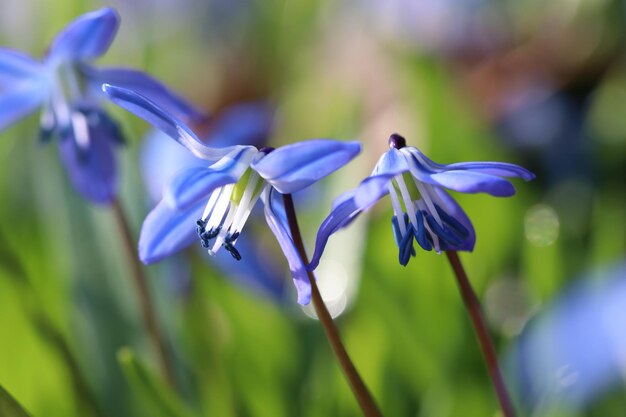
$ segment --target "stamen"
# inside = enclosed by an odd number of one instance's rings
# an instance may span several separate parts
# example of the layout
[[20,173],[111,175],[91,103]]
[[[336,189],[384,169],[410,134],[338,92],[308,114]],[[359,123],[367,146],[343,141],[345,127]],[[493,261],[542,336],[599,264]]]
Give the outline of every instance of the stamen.
[[464,238],[467,238],[470,234],[467,228],[455,218],[443,210],[439,205],[435,204],[436,209],[439,214],[445,223],[449,226],[459,235]]
[[427,208],[427,212],[432,215],[440,226],[443,226],[443,222],[439,216],[432,200],[431,188],[429,185],[417,180],[414,177],[415,184],[418,189]]
[[222,221],[230,204],[230,196],[233,188],[232,183],[223,187],[222,191],[212,211],[209,210],[208,220],[205,228],[208,230],[214,229],[223,224]]
[[417,224],[415,236],[418,243],[424,250],[431,251],[432,249],[432,244],[430,235],[427,234],[424,224],[424,212],[422,210],[418,210],[416,214],[417,214]]
[[413,225],[416,225],[417,221],[415,214],[416,209],[413,204],[413,201],[411,197],[402,175],[397,175],[395,178],[401,192],[406,210]]
[[[259,174],[255,171],[252,171],[242,197],[239,203],[240,210],[238,210],[234,219],[233,220],[233,230],[236,232],[240,232],[248,217],[254,204],[260,195],[260,192],[255,195],[256,188],[260,178]],[[252,201],[253,197],[255,201]]]
[[219,250],[222,245],[226,239],[226,236],[229,232],[235,214],[239,207],[236,203],[230,202],[225,220],[221,224],[221,230],[217,236],[212,248],[208,251],[210,255],[214,256]]
[[396,190],[391,180],[388,185],[390,198],[391,198],[392,206],[394,213],[394,215],[397,220],[401,235],[403,237],[406,233],[406,226],[404,222],[404,218],[403,213]]
[[[436,233],[432,229],[428,223],[428,221],[422,223],[428,232],[432,240],[433,247],[437,253],[441,252],[440,240]],[[419,209],[424,212],[424,217],[428,216],[429,212],[423,200],[421,199],[415,202],[417,203]]]

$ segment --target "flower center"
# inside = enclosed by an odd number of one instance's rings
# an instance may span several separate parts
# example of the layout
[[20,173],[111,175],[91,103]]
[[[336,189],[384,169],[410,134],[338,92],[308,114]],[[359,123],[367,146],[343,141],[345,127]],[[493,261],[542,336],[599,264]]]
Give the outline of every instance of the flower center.
[[213,256],[223,247],[237,260],[241,260],[241,254],[234,246],[255,204],[258,200],[263,190],[267,185],[257,172],[249,168],[236,184],[230,184],[214,190],[209,199],[202,217],[197,222],[197,232],[203,247],[208,248],[208,253]]
[[415,256],[412,242],[414,237],[423,249],[431,251],[433,247],[437,253],[459,246],[469,236],[469,232],[465,226],[455,218],[444,210],[445,204],[430,184],[419,181],[408,173],[396,175],[389,185],[389,193],[391,198],[394,215],[392,222],[396,243],[400,250],[400,263],[406,266],[411,256]]
[[84,80],[81,74],[73,64],[68,63],[57,66],[51,75],[51,86],[47,105],[43,109],[40,123],[41,129],[40,136],[41,142],[47,142],[56,136],[63,138],[70,137],[74,139],[80,151],[87,151],[91,144],[91,129],[97,129],[118,142],[123,142],[123,136],[117,124],[91,101],[84,91]]

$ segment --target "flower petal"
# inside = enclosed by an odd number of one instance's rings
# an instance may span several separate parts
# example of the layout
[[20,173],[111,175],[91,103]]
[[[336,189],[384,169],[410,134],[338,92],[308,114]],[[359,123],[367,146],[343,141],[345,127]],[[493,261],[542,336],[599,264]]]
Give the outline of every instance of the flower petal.
[[201,202],[185,210],[180,211],[172,209],[166,201],[161,201],[148,215],[144,221],[140,235],[138,248],[139,252],[139,257],[143,263],[150,264],[161,260],[189,245],[197,238],[196,233],[196,220],[200,218],[205,204]]
[[6,84],[6,85],[17,80],[26,78],[37,77],[41,75],[43,71],[43,67],[40,63],[29,56],[18,51],[5,48],[0,48],[0,84]]
[[315,249],[312,259],[308,266],[309,270],[314,270],[319,264],[320,259],[330,236],[340,229],[349,225],[362,211],[366,210],[388,193],[388,184],[395,174],[387,174],[385,175],[377,175],[366,178],[356,189],[347,192],[337,198],[333,204],[331,212],[323,222],[318,231]]
[[483,192],[494,196],[503,197],[511,196],[515,194],[515,188],[509,181],[493,175],[484,174],[479,172],[458,170],[451,170],[430,175],[430,183],[438,185],[457,191],[467,193],[476,193]]
[[107,51],[117,32],[119,25],[120,17],[114,8],[106,7],[80,16],[63,29],[55,39],[51,45],[48,54],[48,60],[53,62],[66,61],[90,60],[103,54]]
[[109,204],[115,196],[117,191],[117,168],[113,147],[116,140],[107,136],[102,130],[89,128],[89,144],[85,147],[80,147],[72,135],[65,135],[59,139],[59,154],[68,174],[69,178],[75,189],[87,199],[98,204]]
[[399,150],[392,148],[383,154],[377,163],[371,175],[396,175],[409,170],[409,167],[406,160],[406,156],[402,154]]
[[391,174],[384,175],[377,175],[366,178],[356,189],[354,198],[357,206],[360,210],[366,210],[389,192],[388,184],[395,177]]
[[360,152],[361,147],[359,142],[341,142],[332,140],[318,139],[305,141],[284,146],[277,149],[252,164],[252,168],[271,184],[280,192],[286,194],[301,190],[345,165]]
[[314,270],[318,266],[324,250],[330,236],[353,221],[362,211],[357,206],[353,198],[348,198],[334,207],[331,212],[322,223],[318,231],[316,239],[315,250],[312,258],[307,267],[310,270]]
[[127,89],[105,84],[102,88],[112,101],[118,105],[150,123],[165,133],[185,147],[196,156],[203,159],[211,161],[216,161],[227,155],[232,151],[238,149],[251,148],[247,146],[240,145],[221,148],[214,148],[204,145],[192,131],[181,121],[150,100],[132,91]]
[[192,167],[184,170],[175,177],[170,185],[165,189],[164,200],[167,201],[171,208],[178,210],[183,210],[204,197],[208,197],[211,192],[217,188],[225,185],[237,182],[249,166],[252,159],[259,152],[252,148],[243,148],[245,149],[236,150],[209,167]]
[[13,88],[0,93],[0,131],[3,130],[35,110],[42,102],[45,89],[41,87],[40,83],[26,81],[19,84]]
[[520,177],[527,181],[530,181],[536,177],[533,173],[522,167],[511,163],[491,162],[464,162],[462,163],[455,163],[446,165],[446,170],[469,170],[486,174],[505,177]]
[[309,303],[311,298],[311,288],[306,267],[291,237],[288,226],[285,220],[280,214],[284,209],[281,195],[273,187],[267,187],[262,196],[265,209],[265,215],[268,225],[274,234],[287,260],[298,295],[298,303],[305,305]]
[[180,96],[170,90],[160,82],[154,78],[140,71],[122,68],[117,68],[97,69],[88,65],[84,64],[80,66],[81,71],[85,74],[90,83],[91,93],[97,96],[102,94],[102,84],[109,84],[128,89],[138,93],[156,103],[165,110],[173,114],[186,120],[201,120],[207,117],[200,109],[196,108]]

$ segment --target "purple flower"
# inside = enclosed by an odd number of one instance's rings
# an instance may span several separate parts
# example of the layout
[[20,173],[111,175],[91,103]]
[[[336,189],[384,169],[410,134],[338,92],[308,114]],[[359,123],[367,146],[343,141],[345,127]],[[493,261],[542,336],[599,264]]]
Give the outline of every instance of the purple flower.
[[253,207],[260,198],[264,202],[266,220],[287,259],[298,294],[298,302],[306,305],[310,300],[310,287],[305,266],[292,239],[288,226],[281,194],[293,193],[305,188],[343,166],[360,152],[360,144],[356,142],[345,143],[322,139],[299,142],[276,149],[266,148],[259,150],[253,146],[237,145],[220,148],[213,148],[203,144],[187,126],[151,101],[133,91],[104,84],[103,89],[115,103],[146,120],[184,146],[197,157],[207,161],[207,166],[192,166],[177,174],[165,190],[163,200],[153,209],[144,222],[139,243],[139,256],[144,263],[152,263],[170,255],[188,244],[190,234],[196,232],[203,246],[212,256],[223,248],[236,259],[242,259],[236,244]]
[[119,16],[113,8],[105,8],[82,15],[72,22],[55,38],[42,62],[35,60],[19,52],[0,48],[0,131],[41,107],[41,138],[45,141],[58,137],[60,156],[67,170],[72,184],[84,197],[96,203],[108,203],[115,197],[117,184],[117,172],[114,148],[123,142],[122,134],[117,124],[101,109],[100,102],[102,98],[101,85],[106,82],[133,89],[155,100],[172,112],[190,117],[200,117],[198,112],[151,77],[137,71],[119,68],[99,69],[90,66],[88,62],[104,54],[111,44],[119,26]]
[[520,177],[528,181],[535,177],[532,173],[514,164],[491,162],[473,162],[444,165],[431,161],[415,147],[407,146],[404,138],[394,133],[389,140],[390,150],[381,157],[371,175],[356,188],[342,195],[335,201],[331,212],[321,225],[317,236],[315,252],[309,265],[309,269],[316,269],[330,235],[347,225],[386,194],[390,195],[394,214],[392,224],[395,240],[399,250],[399,261],[404,267],[415,253],[413,239],[424,249],[429,251],[433,249],[439,253],[446,250],[459,250],[472,251],[475,243],[475,232],[469,219],[462,209],[443,188],[466,193],[482,192],[499,197],[512,196],[515,192],[513,185],[502,177]]

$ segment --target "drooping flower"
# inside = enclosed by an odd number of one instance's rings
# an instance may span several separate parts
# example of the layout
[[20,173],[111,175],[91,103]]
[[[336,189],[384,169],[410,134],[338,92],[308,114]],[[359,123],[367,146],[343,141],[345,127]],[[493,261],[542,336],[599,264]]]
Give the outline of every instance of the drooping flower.
[[[344,142],[322,139],[304,141],[274,149],[242,145],[214,148],[204,145],[185,124],[146,98],[130,90],[105,84],[103,89],[115,103],[144,119],[170,136],[198,157],[207,161],[207,166],[187,168],[178,174],[165,190],[163,199],[149,214],[143,224],[139,244],[139,256],[144,263],[155,262],[181,249],[188,244],[190,225],[195,228],[202,245],[212,255],[224,248],[236,259],[243,257],[235,246],[252,209],[259,199],[263,201],[266,220],[287,259],[298,294],[298,302],[306,305],[310,300],[310,287],[305,266],[299,255],[290,233],[281,194],[290,194],[305,188],[343,166],[360,152],[360,144],[356,142]],[[199,210],[203,211],[198,219]]]
[[87,63],[104,54],[112,43],[119,25],[119,16],[113,8],[105,8],[82,15],[72,22],[55,38],[42,62],[14,50],[0,48],[0,131],[38,109],[42,108],[40,125],[42,141],[58,138],[60,156],[74,187],[86,198],[96,203],[108,203],[115,197],[117,184],[116,164],[114,148],[123,142],[123,136],[117,124],[101,107],[100,102],[103,97],[101,86],[106,82],[130,88],[152,98],[166,108],[182,117],[196,118],[200,116],[199,112],[172,93],[156,80],[138,71],[119,68],[97,69]]
[[399,261],[403,266],[407,265],[411,257],[415,255],[414,240],[428,252],[434,248],[437,253],[448,250],[472,251],[475,243],[475,233],[471,222],[462,209],[443,188],[465,193],[485,193],[499,197],[512,196],[515,192],[513,185],[502,177],[520,177],[527,181],[534,179],[534,174],[519,166],[509,163],[487,162],[472,162],[444,165],[433,162],[415,147],[407,146],[404,138],[394,133],[389,140],[389,150],[380,158],[371,175],[362,182],[356,189],[349,191],[336,199],[331,212],[321,225],[317,235],[315,251],[309,266],[310,270],[316,268],[331,234],[346,226],[362,212],[370,207],[385,195],[389,194],[393,209],[392,226],[396,243],[399,249]]
[[[281,264],[268,254],[267,248],[260,244],[258,237],[250,233],[246,233],[237,240],[237,249],[245,255],[240,262],[233,262],[228,252],[223,251],[212,257],[206,257],[217,270],[241,286],[263,294],[278,302],[284,301],[287,288],[286,282],[282,277],[283,273]],[[273,131],[274,107],[268,103],[263,101],[234,103],[208,118],[208,129],[201,134],[200,139],[203,143],[213,146],[226,146],[245,144],[261,147],[266,145]],[[150,204],[154,204],[161,200],[164,189],[178,172],[186,168],[207,166],[207,161],[197,157],[155,128],[142,142],[141,169],[150,199]],[[196,225],[190,221],[187,235],[184,239],[189,244],[197,242]],[[198,207],[194,219],[200,219],[205,207]],[[186,274],[167,274],[177,280]],[[172,262],[180,268],[185,262]]]

